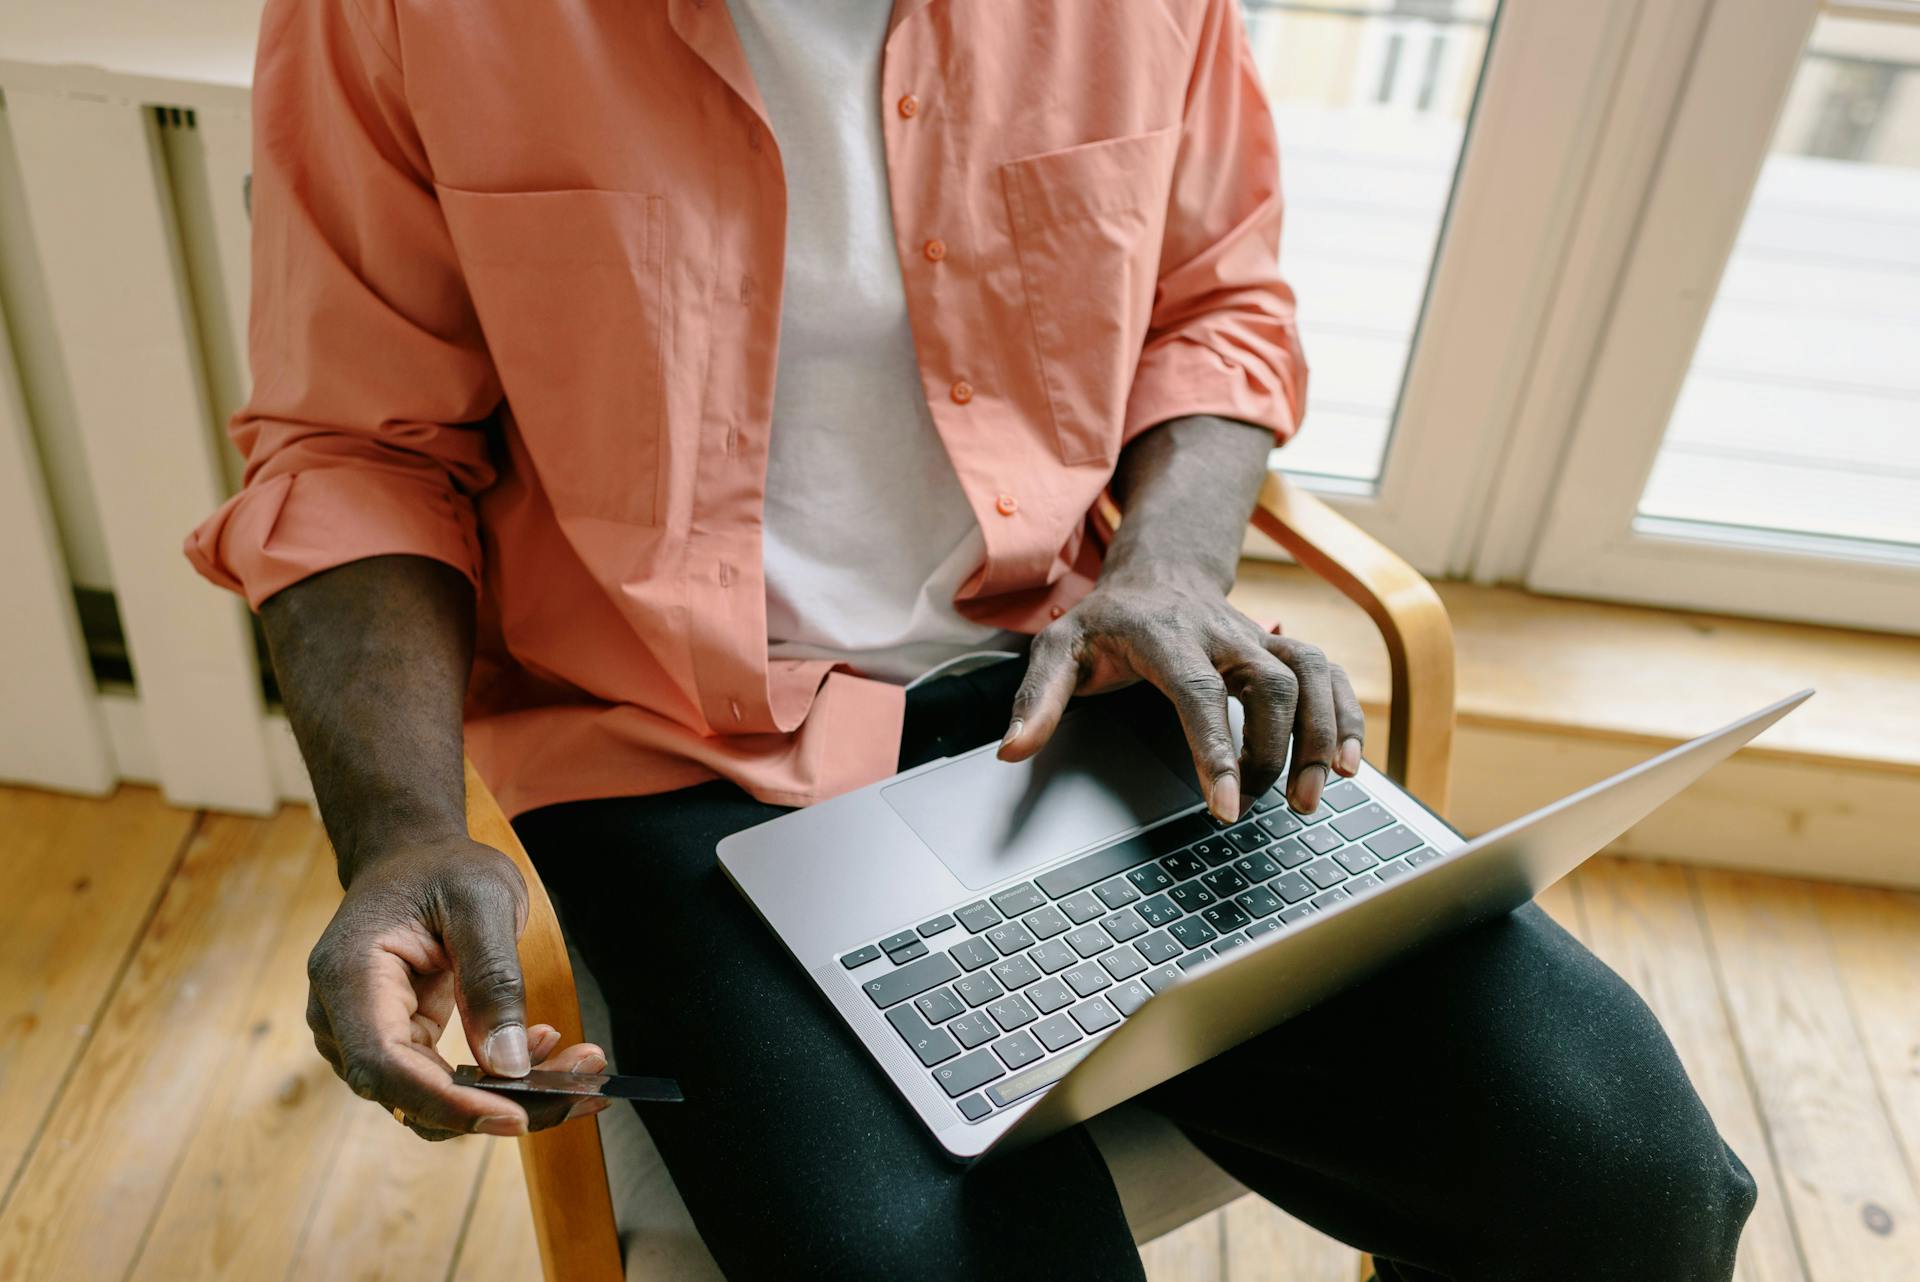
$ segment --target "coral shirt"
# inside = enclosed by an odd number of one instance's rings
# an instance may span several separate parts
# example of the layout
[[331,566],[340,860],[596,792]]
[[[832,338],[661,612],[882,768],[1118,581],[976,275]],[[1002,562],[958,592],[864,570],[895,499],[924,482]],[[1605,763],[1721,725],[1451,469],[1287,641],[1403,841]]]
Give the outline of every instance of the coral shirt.
[[[510,813],[569,799],[660,791],[722,776],[775,803],[806,804],[892,772],[903,692],[820,660],[769,660],[761,559],[762,500],[779,335],[786,190],[781,158],[725,4],[712,0],[269,0],[254,85],[253,393],[231,428],[248,461],[245,488],[190,536],[186,552],[204,575],[255,603],[333,565],[380,554],[420,554],[459,568],[478,588],[481,640],[467,706],[469,752]],[[1173,416],[1216,413],[1292,434],[1306,390],[1290,292],[1276,273],[1281,209],[1274,133],[1234,0],[896,0],[880,81],[894,235],[921,377],[937,430],[984,536],[985,556],[954,598],[969,619],[1032,633],[1091,587],[1102,551],[1090,514],[1127,442]]]

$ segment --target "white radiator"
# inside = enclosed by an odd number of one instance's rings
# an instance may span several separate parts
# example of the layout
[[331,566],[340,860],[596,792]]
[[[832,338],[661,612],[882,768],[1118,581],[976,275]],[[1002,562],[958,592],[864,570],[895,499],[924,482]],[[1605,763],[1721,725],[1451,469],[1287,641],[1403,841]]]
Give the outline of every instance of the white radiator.
[[[258,812],[309,793],[283,718],[269,713],[244,604],[199,580],[179,551],[184,535],[236,485],[240,461],[224,438],[223,421],[244,396],[248,233],[242,190],[248,163],[247,90],[232,56],[203,79],[76,65],[45,56],[26,61],[0,21],[0,511],[0,780],[99,794],[126,778],[156,782],[174,803]],[[113,592],[133,672],[132,684],[96,682],[75,612],[74,586]],[[229,26],[247,27],[244,2]]]

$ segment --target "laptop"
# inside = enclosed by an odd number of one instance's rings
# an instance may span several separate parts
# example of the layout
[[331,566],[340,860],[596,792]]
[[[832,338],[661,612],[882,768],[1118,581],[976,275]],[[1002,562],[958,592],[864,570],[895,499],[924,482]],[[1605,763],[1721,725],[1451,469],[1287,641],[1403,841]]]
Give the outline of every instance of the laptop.
[[718,844],[719,863],[844,1019],[946,1152],[961,1161],[1010,1150],[1098,1114],[1338,993],[1424,945],[1520,907],[1806,699],[1805,690],[1470,841],[1373,767],[1329,784],[1313,814],[1294,814],[1275,787],[1236,825],[1220,825],[1206,811],[1177,718],[1156,691],[1141,687],[1076,703],[1044,751],[1022,764],[999,762],[990,743],[728,836]]

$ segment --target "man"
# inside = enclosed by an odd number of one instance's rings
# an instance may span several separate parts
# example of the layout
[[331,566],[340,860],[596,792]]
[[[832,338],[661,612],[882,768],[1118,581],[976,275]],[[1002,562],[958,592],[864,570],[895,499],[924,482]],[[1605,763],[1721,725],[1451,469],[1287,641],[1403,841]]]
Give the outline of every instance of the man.
[[[312,956],[309,1022],[340,1075],[425,1137],[515,1133],[562,1119],[453,1084],[431,1046],[457,1004],[477,1059],[494,1073],[598,1068],[606,1056],[527,1020],[515,950],[526,890],[508,862],[464,833],[463,742],[508,807],[609,999],[620,1063],[682,1078],[690,1101],[647,1120],[716,1260],[734,1277],[1139,1278],[1139,1262],[1100,1157],[1081,1131],[968,1173],[951,1166],[716,869],[713,844],[728,831],[993,737],[1014,760],[1044,745],[1069,697],[1148,681],[1178,708],[1213,812],[1227,819],[1278,780],[1300,809],[1357,766],[1364,728],[1345,675],[1308,643],[1264,633],[1223,599],[1269,448],[1296,430],[1306,384],[1289,293],[1275,273],[1280,214],[1275,140],[1233,0],[569,0],[271,0],[256,75],[254,394],[233,429],[249,461],[247,487],[189,541],[197,566],[259,607],[347,894]],[[1379,1258],[1382,1278],[1723,1279],[1753,1194],[1649,1014],[1618,979],[1533,909],[1445,946],[1152,1092],[1145,1098],[1247,1185]],[[903,684],[967,653],[1006,649],[1033,634],[1029,660]],[[1126,518],[1109,540],[1088,515],[1107,490]],[[1229,694],[1248,714],[1242,754],[1226,730]]]

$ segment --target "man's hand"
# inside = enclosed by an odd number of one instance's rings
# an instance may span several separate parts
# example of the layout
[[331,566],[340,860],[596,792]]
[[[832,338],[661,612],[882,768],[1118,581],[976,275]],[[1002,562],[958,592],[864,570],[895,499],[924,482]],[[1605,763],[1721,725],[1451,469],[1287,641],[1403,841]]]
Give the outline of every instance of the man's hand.
[[[1013,704],[1013,717],[999,755],[1010,762],[1028,758],[1049,740],[1071,695],[1101,693],[1143,678],[1167,695],[1179,714],[1210,809],[1220,820],[1232,822],[1287,769],[1289,740],[1294,747],[1286,790],[1291,806],[1304,813],[1316,807],[1330,769],[1348,777],[1358,770],[1364,734],[1363,716],[1346,674],[1316,647],[1291,638],[1264,633],[1211,583],[1193,576],[1163,575],[1145,583],[1109,573],[1087,597],[1034,639],[1027,673]],[[1241,700],[1244,710],[1244,751],[1236,757],[1226,706],[1229,694]]]
[[501,853],[458,835],[362,858],[339,909],[310,955],[308,1019],[318,1050],[356,1093],[400,1112],[405,1123],[424,1139],[437,1140],[471,1132],[514,1136],[603,1110],[609,1100],[532,1099],[527,1108],[500,1094],[453,1085],[450,1067],[434,1049],[456,1005],[476,1062],[492,1075],[518,1077],[534,1066],[565,1072],[599,1072],[607,1062],[601,1048],[585,1043],[560,1050],[557,1030],[545,1025],[526,1026],[517,939],[527,916],[527,890],[517,868]]

